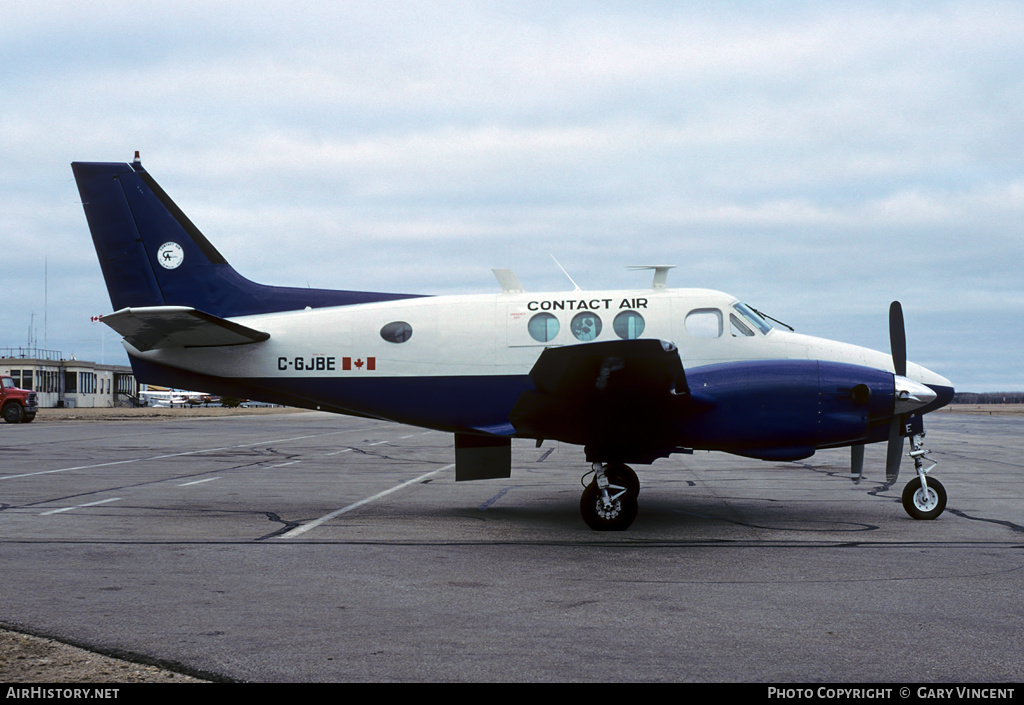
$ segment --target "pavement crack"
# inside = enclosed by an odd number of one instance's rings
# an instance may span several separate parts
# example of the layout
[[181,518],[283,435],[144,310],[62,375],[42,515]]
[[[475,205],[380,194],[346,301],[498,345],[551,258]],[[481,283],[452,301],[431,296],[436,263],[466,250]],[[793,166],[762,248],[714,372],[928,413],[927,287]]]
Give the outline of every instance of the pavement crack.
[[282,524],[281,528],[262,536],[258,537],[255,541],[261,541],[281,535],[299,526],[299,522],[295,521],[288,521],[284,520],[275,512],[265,511],[261,513],[270,521]]
[[1012,531],[1018,533],[1024,533],[1024,526],[1009,521],[972,516],[961,510],[953,509],[947,506],[946,511],[965,519],[999,525],[1009,528]]

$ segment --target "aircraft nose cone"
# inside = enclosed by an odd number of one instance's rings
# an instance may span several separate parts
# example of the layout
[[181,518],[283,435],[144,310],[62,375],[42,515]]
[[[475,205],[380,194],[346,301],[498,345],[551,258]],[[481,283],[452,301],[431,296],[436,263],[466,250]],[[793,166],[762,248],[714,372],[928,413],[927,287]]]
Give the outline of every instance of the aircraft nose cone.
[[907,377],[919,383],[928,387],[935,396],[932,402],[924,408],[916,409],[917,413],[929,413],[945,406],[953,400],[955,393],[954,386],[950,380],[928,368],[912,363],[908,363],[908,372]]
[[950,403],[954,399],[955,391],[951,384],[944,386],[943,385],[929,384],[929,388],[936,394],[936,402],[932,405],[933,409],[941,408]]

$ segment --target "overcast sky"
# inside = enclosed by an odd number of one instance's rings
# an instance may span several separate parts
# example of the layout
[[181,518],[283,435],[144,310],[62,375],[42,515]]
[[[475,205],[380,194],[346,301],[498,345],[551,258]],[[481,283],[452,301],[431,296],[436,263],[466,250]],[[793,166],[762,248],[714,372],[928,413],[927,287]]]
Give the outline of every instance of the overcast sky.
[[241,274],[262,283],[420,293],[497,292],[491,267],[510,267],[530,291],[572,289],[552,254],[584,289],[649,286],[650,274],[626,271],[630,264],[676,264],[668,284],[726,290],[804,332],[888,350],[887,307],[894,298],[904,302],[910,358],[943,374],[961,391],[1024,389],[1024,4],[1017,2],[480,2],[116,2],[5,1],[0,25],[0,305],[0,348],[29,342],[81,358],[126,363],[117,334],[88,318],[111,310],[69,165],[71,161],[130,161],[137,148],[148,170]]

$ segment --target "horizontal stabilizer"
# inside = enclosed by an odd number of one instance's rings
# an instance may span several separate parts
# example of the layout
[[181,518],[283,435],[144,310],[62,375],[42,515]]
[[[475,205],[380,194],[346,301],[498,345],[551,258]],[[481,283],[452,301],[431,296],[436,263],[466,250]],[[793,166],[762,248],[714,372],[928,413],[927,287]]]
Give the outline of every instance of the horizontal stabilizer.
[[165,348],[232,346],[260,342],[269,339],[269,334],[185,306],[157,306],[155,307],[126,308],[104,316],[100,320],[122,335],[130,344],[141,351]]

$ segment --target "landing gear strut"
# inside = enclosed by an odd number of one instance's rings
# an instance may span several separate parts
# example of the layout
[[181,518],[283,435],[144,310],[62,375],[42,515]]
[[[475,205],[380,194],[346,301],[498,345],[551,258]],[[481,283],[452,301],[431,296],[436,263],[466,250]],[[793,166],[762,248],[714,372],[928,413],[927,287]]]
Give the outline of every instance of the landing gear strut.
[[639,481],[635,473],[629,466],[619,463],[600,463],[596,462],[592,464],[594,478],[583,492],[580,503],[581,514],[585,522],[591,529],[601,531],[614,531],[627,529],[634,521],[638,512]]
[[947,499],[946,491],[941,483],[935,479],[927,479],[927,474],[938,465],[933,460],[928,468],[924,468],[924,457],[931,452],[923,448],[924,431],[911,437],[911,448],[910,455],[914,460],[917,477],[910,481],[905,487],[902,494],[902,503],[905,510],[911,517],[921,520],[928,520],[937,518],[944,510]]

